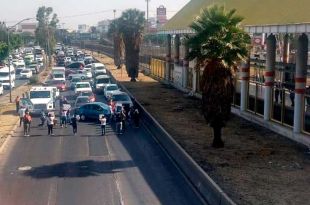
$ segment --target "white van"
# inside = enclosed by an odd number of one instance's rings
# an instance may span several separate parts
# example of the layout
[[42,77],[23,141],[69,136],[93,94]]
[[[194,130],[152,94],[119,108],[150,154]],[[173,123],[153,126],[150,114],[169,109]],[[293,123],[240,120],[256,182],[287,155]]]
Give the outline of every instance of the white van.
[[1,82],[0,85],[0,95],[3,95],[3,86]]
[[106,68],[104,64],[100,63],[92,63],[92,71],[93,77],[96,77],[96,73],[107,74]]
[[65,75],[65,68],[63,67],[53,67],[52,70],[52,78],[55,80],[59,80],[64,81],[66,80]]
[[55,102],[56,98],[55,89],[54,87],[32,87],[29,93],[29,98],[31,102],[33,105],[33,113],[35,113],[39,114],[42,110],[47,111],[51,111],[55,109]]
[[3,67],[0,67],[0,81],[2,84],[4,88],[8,88],[9,90],[10,84],[10,77],[11,75],[11,87],[14,88],[15,86],[15,71],[13,66],[10,67],[11,68],[10,71],[10,75],[9,73],[9,67],[7,67],[7,66]]

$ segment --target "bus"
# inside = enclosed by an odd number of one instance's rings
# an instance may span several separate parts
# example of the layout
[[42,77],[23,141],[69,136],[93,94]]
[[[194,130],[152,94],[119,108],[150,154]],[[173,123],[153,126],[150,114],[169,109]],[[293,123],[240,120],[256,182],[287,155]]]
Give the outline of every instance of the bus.
[[6,66],[4,67],[0,67],[0,83],[2,83],[2,84],[5,89],[9,89],[10,87],[10,76],[11,78],[11,88],[14,88],[15,86],[15,79],[16,79],[14,67],[12,66],[9,67],[12,69],[8,69],[10,68]]

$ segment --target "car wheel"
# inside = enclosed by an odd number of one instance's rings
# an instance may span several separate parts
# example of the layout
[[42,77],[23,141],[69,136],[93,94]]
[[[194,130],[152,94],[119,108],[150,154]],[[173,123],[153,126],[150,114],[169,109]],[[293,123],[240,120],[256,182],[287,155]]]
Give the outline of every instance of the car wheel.
[[80,117],[80,121],[85,121],[86,120],[86,116],[82,114]]

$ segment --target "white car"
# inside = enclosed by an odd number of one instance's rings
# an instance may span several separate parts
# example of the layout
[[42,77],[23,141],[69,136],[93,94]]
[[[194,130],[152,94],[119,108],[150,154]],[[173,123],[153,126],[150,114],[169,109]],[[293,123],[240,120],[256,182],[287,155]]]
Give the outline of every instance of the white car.
[[104,95],[107,99],[108,98],[112,95],[113,95],[113,93],[120,90],[118,86],[116,85],[118,84],[109,84],[105,86],[104,91]]
[[75,85],[75,89],[74,91],[76,95],[82,92],[92,92],[92,90],[91,86],[89,82],[77,82]]
[[62,81],[66,81],[65,74],[64,72],[54,72],[53,75],[53,79],[56,80]]
[[96,73],[107,74],[107,71],[104,64],[100,63],[92,63],[92,73],[95,78],[96,74]]
[[91,68],[85,67],[83,71],[83,72],[86,76],[88,79],[92,78],[92,75]]
[[2,83],[0,83],[0,95],[3,95],[3,89],[4,91]]
[[106,75],[100,75],[96,77],[95,80],[95,84],[96,92],[103,92],[106,85],[111,84],[111,80],[110,76]]
[[20,74],[20,78],[23,79],[28,79],[32,77],[32,70],[30,69],[25,69],[21,71]]

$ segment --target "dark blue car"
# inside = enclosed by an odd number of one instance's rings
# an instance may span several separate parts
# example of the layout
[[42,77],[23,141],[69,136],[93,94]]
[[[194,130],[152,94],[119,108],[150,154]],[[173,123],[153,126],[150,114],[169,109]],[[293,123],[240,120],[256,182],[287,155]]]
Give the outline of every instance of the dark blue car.
[[104,115],[107,119],[110,119],[111,113],[110,108],[107,104],[100,102],[92,102],[94,103],[89,103],[82,106],[77,110],[77,114],[79,114],[80,118],[81,121],[90,120],[94,120],[99,121],[99,117],[100,115]]

